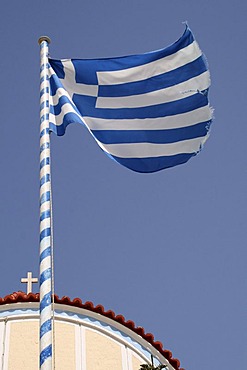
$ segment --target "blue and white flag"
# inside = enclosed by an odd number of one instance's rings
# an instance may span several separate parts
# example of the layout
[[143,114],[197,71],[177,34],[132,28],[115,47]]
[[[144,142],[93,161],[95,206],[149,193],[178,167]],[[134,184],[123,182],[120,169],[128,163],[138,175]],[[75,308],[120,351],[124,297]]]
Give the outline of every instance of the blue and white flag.
[[98,144],[105,153],[118,162],[128,168],[138,172],[153,172],[184,163],[199,152],[207,139],[212,118],[212,112],[208,100],[208,91],[210,84],[210,77],[206,60],[193,36],[191,30],[186,26],[185,32],[180,39],[168,47],[160,50],[138,55],[101,59],[71,59],[59,60],[49,59],[50,67],[50,130],[59,135],[63,135],[68,124],[78,122],[85,125],[92,134]]

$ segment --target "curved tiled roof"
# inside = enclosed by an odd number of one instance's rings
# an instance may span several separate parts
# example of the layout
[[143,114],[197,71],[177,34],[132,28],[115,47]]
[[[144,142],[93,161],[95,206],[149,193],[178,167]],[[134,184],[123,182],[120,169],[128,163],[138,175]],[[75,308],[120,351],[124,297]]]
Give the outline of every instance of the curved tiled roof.
[[[162,343],[154,340],[154,336],[150,333],[145,333],[144,327],[136,327],[135,323],[130,320],[126,320],[123,315],[117,315],[111,310],[106,311],[102,305],[93,306],[95,305],[93,303],[88,301],[84,303],[82,301],[79,297],[72,300],[66,296],[60,298],[55,294],[54,299],[55,303],[60,304],[82,308],[93,312],[98,313],[113,320],[130,329],[142,337],[161,353],[169,362],[173,366],[175,370],[185,370],[180,367],[180,361],[172,357],[172,353],[168,350],[164,349]],[[23,292],[19,291],[6,296],[3,298],[0,297],[0,305],[15,303],[24,302],[39,302],[39,293],[31,293],[27,294]]]

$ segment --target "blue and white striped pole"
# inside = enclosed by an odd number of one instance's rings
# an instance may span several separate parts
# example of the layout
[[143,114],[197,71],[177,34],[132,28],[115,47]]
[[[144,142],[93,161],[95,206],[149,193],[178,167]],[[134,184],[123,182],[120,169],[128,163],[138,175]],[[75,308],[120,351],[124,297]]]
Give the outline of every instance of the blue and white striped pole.
[[50,156],[49,112],[49,87],[48,64],[48,46],[51,40],[46,36],[39,38],[40,50],[40,137],[40,370],[52,370],[53,365],[52,356],[52,296],[52,260],[51,203],[51,179]]

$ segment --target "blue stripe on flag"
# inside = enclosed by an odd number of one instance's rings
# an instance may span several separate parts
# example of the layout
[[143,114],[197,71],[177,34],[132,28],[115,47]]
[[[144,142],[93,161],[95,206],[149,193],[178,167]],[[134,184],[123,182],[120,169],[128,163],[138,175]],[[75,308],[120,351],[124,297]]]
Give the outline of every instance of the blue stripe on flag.
[[62,88],[63,86],[61,82],[58,77],[59,76],[57,76],[53,74],[50,78],[50,92],[51,96],[54,96],[55,95],[58,88]]
[[[80,113],[75,105],[71,103],[70,99],[66,96],[61,96],[57,105],[50,105],[50,113],[52,114],[59,115],[61,112],[62,107],[64,104],[68,104],[72,106],[70,107],[73,107],[74,111],[80,114]],[[90,104],[95,104],[96,102],[96,98],[91,98],[94,100],[88,100],[92,103]],[[89,98],[91,97],[85,96],[85,98]],[[83,95],[78,95],[81,96]]]
[[113,85],[99,85],[99,96],[104,97],[116,97],[133,95],[138,94],[142,94],[154,91],[173,86],[176,84],[183,82],[191,78],[198,76],[207,70],[203,57],[200,57],[194,61],[176,69],[157,76],[153,77],[140,81],[134,82],[130,82],[125,84]]
[[153,157],[147,158],[121,158],[114,156],[109,156],[122,165],[136,172],[145,173],[150,173],[159,171],[168,168],[178,165],[186,163],[190,158],[196,155],[196,153],[188,154],[179,154],[172,156]]
[[61,61],[59,60],[51,60],[50,58],[50,63],[52,66],[52,67],[56,73],[56,75],[57,75],[59,79],[63,79],[65,78],[65,74],[63,65]]
[[178,142],[179,141],[192,139],[198,137],[202,137],[206,135],[208,131],[209,122],[204,122],[192,126],[175,129],[165,130],[92,130],[92,132],[99,141],[105,144],[136,143],[146,142],[151,143],[158,143],[162,144]]
[[[123,118],[128,119],[132,119],[139,118],[139,119],[164,117],[184,113],[208,105],[208,101],[206,96],[198,92],[188,97],[174,101],[166,103],[156,105],[134,108],[119,108],[115,109],[107,108],[96,108],[96,110],[94,106],[96,103],[96,98],[92,97],[74,94],[73,100],[80,111],[82,116],[88,116],[98,118],[119,119]],[[54,107],[54,112],[57,116],[61,111],[61,107],[58,105]],[[58,103],[62,102],[62,98],[60,98]]]
[[84,123],[77,114],[73,113],[68,113],[63,116],[63,120],[60,126],[54,124],[50,122],[50,131],[51,131],[57,135],[60,136],[64,135],[67,126],[71,123],[79,123],[84,125]]

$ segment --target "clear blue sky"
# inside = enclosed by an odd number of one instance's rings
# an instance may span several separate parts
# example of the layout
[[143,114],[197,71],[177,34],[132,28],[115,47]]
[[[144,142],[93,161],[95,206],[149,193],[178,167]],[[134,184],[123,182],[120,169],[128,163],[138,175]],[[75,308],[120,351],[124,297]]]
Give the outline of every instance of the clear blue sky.
[[25,288],[19,281],[30,269],[37,277],[39,269],[39,53],[38,38],[45,33],[51,38],[50,53],[53,58],[85,58],[106,57],[140,53],[162,48],[176,41],[184,31],[183,21],[187,21],[209,62],[212,81],[210,96],[211,105],[215,108],[215,118],[209,139],[201,153],[184,165],[154,174],[136,174],[113,162],[101,151],[88,132],[80,125],[70,125],[64,138],[52,136],[52,169],[54,212],[55,276],[55,291],[59,296],[80,297],[84,301],[89,300],[122,314],[150,332],[181,361],[181,366],[188,370],[244,369],[247,361],[247,271],[246,222],[247,217],[246,116],[246,24],[247,6],[245,1],[150,0],[16,1],[8,0],[1,5],[0,26],[1,51],[0,70],[1,92],[1,211],[0,215],[1,247],[0,297]]

